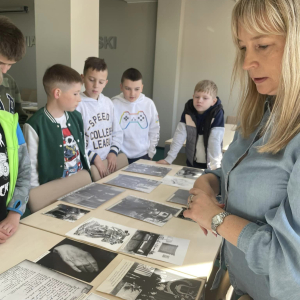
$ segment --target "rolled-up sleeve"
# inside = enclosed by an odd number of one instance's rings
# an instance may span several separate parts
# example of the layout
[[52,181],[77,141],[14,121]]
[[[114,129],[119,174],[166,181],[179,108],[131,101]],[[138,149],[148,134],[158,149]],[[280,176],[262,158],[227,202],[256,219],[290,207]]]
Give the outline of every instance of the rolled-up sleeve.
[[219,194],[221,194],[221,182],[222,172],[222,168],[218,168],[214,170],[206,169],[204,172],[204,174],[214,174],[217,178],[219,182]]
[[246,260],[250,269],[255,273],[259,275],[265,275],[269,277],[271,295],[277,299],[286,299],[287,294],[294,294],[290,299],[300,299],[300,186],[299,182],[300,176],[300,156],[296,162],[290,175],[287,187],[287,197],[281,202],[279,206],[271,209],[265,213],[266,224],[260,226],[254,223],[249,223],[241,232],[238,239],[238,248],[244,252]]

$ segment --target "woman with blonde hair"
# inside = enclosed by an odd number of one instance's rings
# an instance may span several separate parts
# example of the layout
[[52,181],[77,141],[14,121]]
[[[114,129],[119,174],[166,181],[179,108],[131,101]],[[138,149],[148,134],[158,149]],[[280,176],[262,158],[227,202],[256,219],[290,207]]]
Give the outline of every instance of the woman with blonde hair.
[[[293,300],[300,300],[300,0],[239,0],[235,5],[232,16],[232,31],[237,50],[237,55],[233,74],[235,78],[239,78],[241,83],[241,100],[238,113],[238,127],[233,141],[224,155],[221,168],[213,171],[208,170],[197,180],[189,198],[189,209],[184,213],[185,217],[194,219],[201,227],[206,235],[209,230],[222,236],[221,264],[226,266],[236,295],[248,294],[256,300],[286,299]],[[225,206],[218,205],[215,196],[221,193]],[[216,277],[213,287],[217,286],[223,271],[221,267]]]

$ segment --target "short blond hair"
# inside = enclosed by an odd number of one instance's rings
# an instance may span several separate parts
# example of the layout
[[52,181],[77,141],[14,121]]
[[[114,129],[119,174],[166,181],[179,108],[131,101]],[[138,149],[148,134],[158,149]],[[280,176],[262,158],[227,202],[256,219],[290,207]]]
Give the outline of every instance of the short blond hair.
[[300,73],[299,69],[300,61],[300,0],[239,0],[233,9],[232,18],[232,32],[235,45],[237,49],[237,53],[233,73],[233,83],[238,79],[240,80],[241,94],[241,101],[239,106],[238,115],[239,130],[244,138],[248,138],[253,131],[259,126],[264,113],[264,103],[268,95],[259,94],[255,84],[247,72],[243,70],[243,63],[245,56],[244,52],[239,49],[238,32],[238,27],[243,26],[248,32],[253,33],[257,32],[263,35],[277,35],[284,36],[286,40],[282,63],[281,77],[276,96],[272,96],[273,102],[273,106],[270,117],[262,132],[269,131],[269,138],[265,144],[259,148],[259,152],[268,152],[274,154],[285,148],[290,141],[300,132]]
[[209,94],[214,98],[216,98],[218,93],[218,89],[216,84],[213,81],[209,80],[203,80],[199,82],[195,85],[194,93],[199,92],[204,92]]

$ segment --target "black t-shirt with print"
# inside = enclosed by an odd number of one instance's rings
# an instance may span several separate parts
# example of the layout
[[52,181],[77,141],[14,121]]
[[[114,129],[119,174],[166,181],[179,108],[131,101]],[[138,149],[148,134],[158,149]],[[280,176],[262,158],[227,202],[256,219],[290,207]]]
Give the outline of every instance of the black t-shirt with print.
[[2,126],[0,124],[0,221],[4,220],[6,218],[7,214],[6,203],[8,194],[9,186],[10,175],[9,174],[9,168],[7,152],[6,140]]

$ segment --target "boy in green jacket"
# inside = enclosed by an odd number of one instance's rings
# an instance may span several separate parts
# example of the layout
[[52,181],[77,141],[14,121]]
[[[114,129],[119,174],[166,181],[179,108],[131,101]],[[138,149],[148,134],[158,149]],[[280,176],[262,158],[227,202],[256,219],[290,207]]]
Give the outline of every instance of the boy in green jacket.
[[44,88],[47,95],[47,102],[46,106],[38,110],[24,125],[24,134],[27,145],[32,167],[31,176],[31,187],[35,187],[53,180],[70,176],[83,169],[89,170],[90,166],[86,156],[83,123],[81,114],[75,110],[79,102],[81,101],[80,92],[82,85],[82,79],[78,72],[67,66],[56,64],[46,70],[43,79]]

